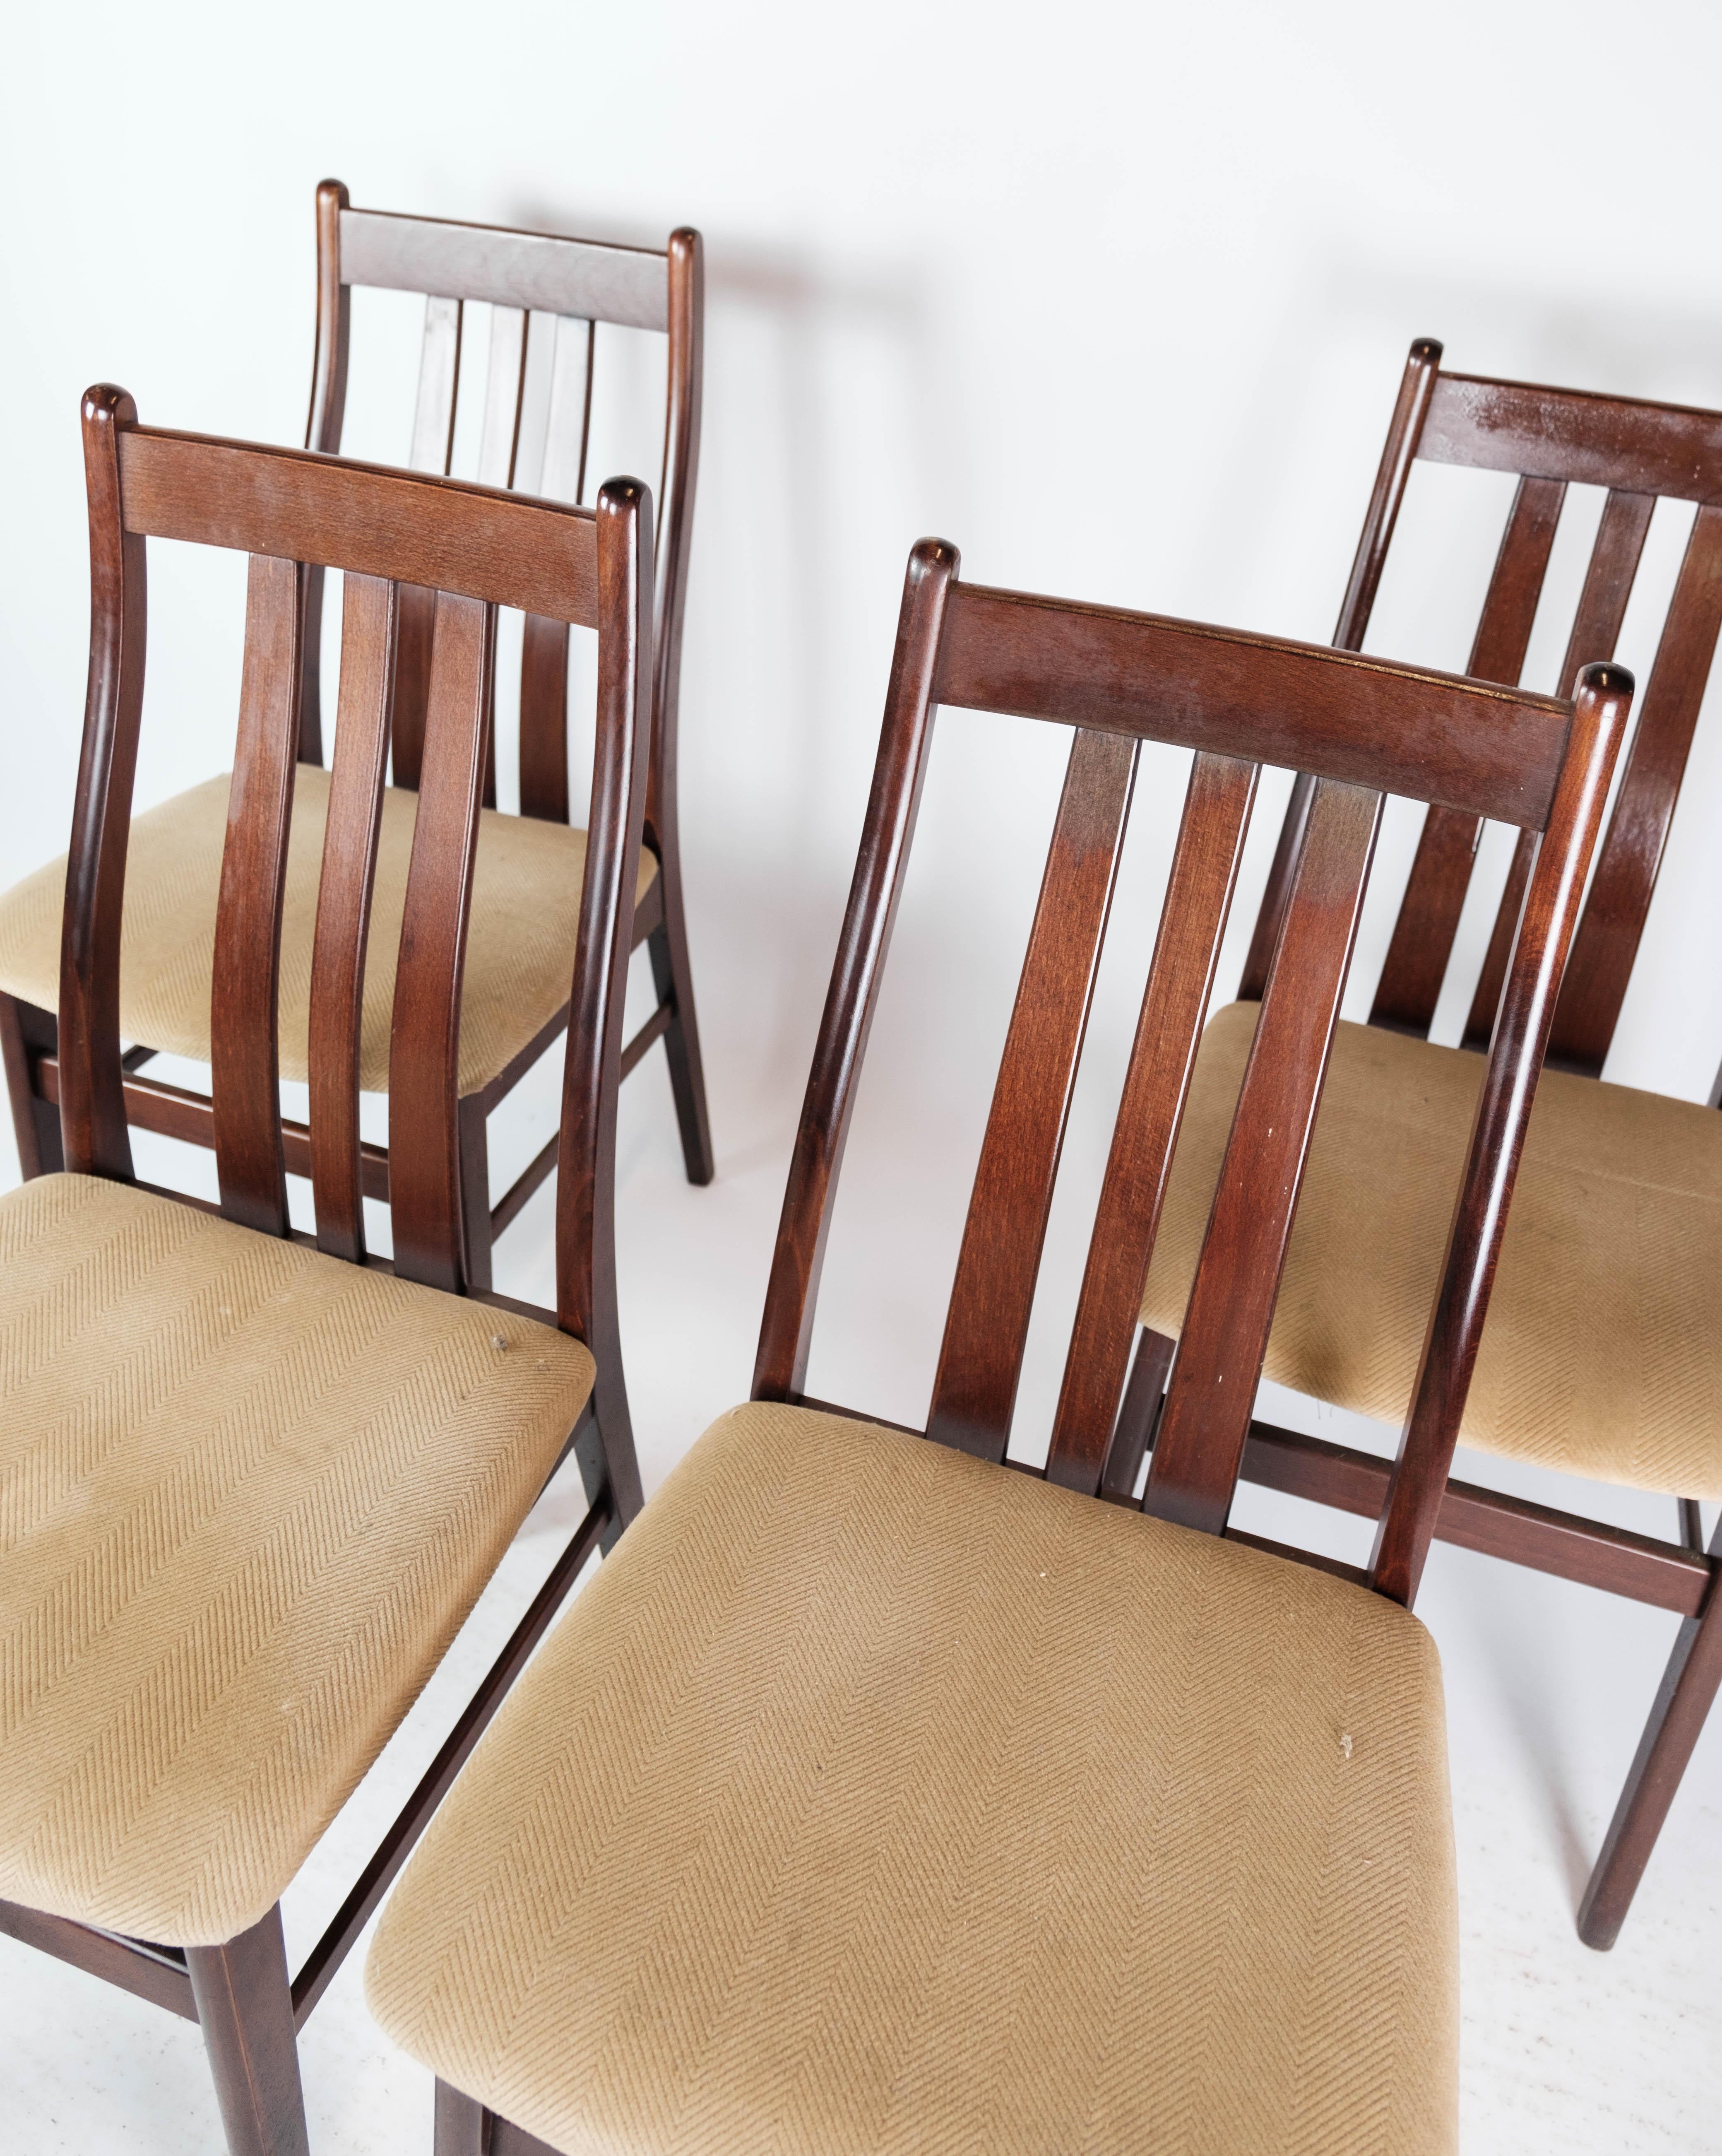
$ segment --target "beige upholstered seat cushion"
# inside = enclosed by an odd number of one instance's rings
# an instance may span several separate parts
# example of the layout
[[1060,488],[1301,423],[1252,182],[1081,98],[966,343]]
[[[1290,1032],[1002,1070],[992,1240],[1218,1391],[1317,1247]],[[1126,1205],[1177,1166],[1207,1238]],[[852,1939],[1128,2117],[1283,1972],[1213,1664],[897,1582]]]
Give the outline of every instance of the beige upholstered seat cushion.
[[[1488,1451],[1631,1486],[1722,1500],[1722,1114],[1658,1096],[1546,1070],[1540,1085],[1464,1421],[1463,1440]],[[1484,1068],[1481,1056],[1343,1023],[1338,1030],[1265,1364],[1266,1375],[1299,1392],[1396,1423],[1407,1412]],[[1255,1023],[1257,1005],[1239,1003],[1217,1013],[1206,1031],[1144,1302],[1144,1322],[1165,1332],[1178,1329]]]
[[0,1897],[137,1936],[182,1945],[219,1943],[265,1915],[418,1694],[530,1507],[591,1389],[593,1363],[585,1347],[534,1322],[324,1257],[123,1185],[54,1175],[0,1198]]
[[646,1507],[508,1701],[404,1875],[373,1943],[366,1993],[384,2028],[441,2076],[577,2156],[1038,2156],[1452,2151],[1456,2111],[1455,1905],[1440,1679],[1433,1644],[1409,1614],[1333,1577],[1071,1494],[897,1432],[790,1407],[752,1405],[720,1419]]
[[[464,982],[459,1086],[464,1096],[481,1091],[568,1001],[585,864],[586,832],[547,821],[482,811]],[[198,1061],[208,1061],[213,942],[229,780],[225,773],[137,816],[131,828],[121,950],[120,1028],[123,1038]],[[279,1057],[284,1078],[306,1079],[311,957],[330,778],[325,769],[297,766],[281,941]],[[418,795],[391,788],[384,794],[366,973],[360,1083],[364,1090],[386,1092],[396,968]],[[65,862],[61,857],[0,896],[0,989],[49,1010],[57,1010]],[[636,896],[643,898],[658,870],[655,858],[643,849]]]

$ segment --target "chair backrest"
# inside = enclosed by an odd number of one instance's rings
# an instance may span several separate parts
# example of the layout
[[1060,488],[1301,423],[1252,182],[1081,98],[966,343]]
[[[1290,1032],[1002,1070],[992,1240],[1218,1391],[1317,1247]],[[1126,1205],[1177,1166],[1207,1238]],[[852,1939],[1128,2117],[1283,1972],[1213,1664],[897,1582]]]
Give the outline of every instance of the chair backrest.
[[[1360,649],[1414,460],[1511,473],[1519,478],[1466,671],[1509,686],[1520,680],[1568,485],[1607,488],[1601,520],[1569,634],[1558,686],[1569,692],[1584,665],[1612,658],[1658,499],[1698,505],[1576,940],[1548,1048],[1550,1064],[1582,1075],[1600,1075],[1622,1008],[1653,894],[1722,621],[1722,413],[1443,372],[1440,343],[1420,339],[1412,347],[1335,637],[1339,647]],[[1473,816],[1431,808],[1421,835],[1371,1014],[1371,1023],[1426,1038],[1447,973],[1473,871],[1481,823]],[[1490,1038],[1530,865],[1528,843],[1519,841],[1464,1028],[1463,1045],[1481,1050]],[[1239,992],[1258,997],[1266,980],[1311,788],[1300,779],[1289,807]]]
[[[491,305],[489,355],[481,382],[468,366],[468,393],[482,397],[478,483],[577,505],[584,497],[597,323],[664,333],[668,341],[667,411],[656,543],[653,742],[646,829],[655,846],[664,818],[674,818],[675,733],[681,636],[699,452],[703,353],[703,249],[697,231],[677,229],[662,251],[351,208],[345,185],[328,179],[316,191],[318,321],[306,448],[339,452],[347,384],[351,287],[388,288],[426,295],[426,313],[408,469],[441,475],[448,473],[463,372],[463,321],[467,302]],[[522,813],[556,821],[568,821],[566,624],[529,613],[525,624],[520,683],[520,781]],[[399,599],[393,737],[393,783],[418,786],[432,631],[429,596],[405,587]],[[321,757],[317,627],[320,619],[320,579],[314,567],[308,583],[300,755],[315,762]],[[485,805],[495,806],[494,754],[485,774]]]
[[995,1461],[1006,1455],[1041,1253],[1139,755],[1145,739],[1194,749],[1195,761],[1099,1206],[1051,1441],[1048,1476],[1064,1486],[1097,1492],[1112,1437],[1160,1209],[1262,762],[1320,774],[1154,1447],[1146,1509],[1207,1532],[1225,1531],[1385,793],[1411,793],[1461,815],[1499,817],[1534,834],[1535,861],[1427,1342],[1371,1576],[1381,1592],[1410,1600],[1446,1481],[1549,1020],[1632,693],[1622,669],[1589,669],[1571,703],[1206,626],[961,585],[954,548],[928,540],[911,556],[882,737],[858,862],[790,1171],[756,1367],[756,1398],[802,1400],[818,1277],[854,1091],[900,891],[939,702],[1071,725],[1075,736],[966,1219],[925,1435]]
[[236,549],[250,557],[240,707],[215,931],[211,1021],[213,1141],[223,1214],[269,1235],[290,1233],[279,1083],[278,980],[288,833],[292,810],[306,563],[345,571],[337,728],[315,922],[310,1015],[310,1164],[320,1248],[365,1263],[357,1096],[363,974],[389,733],[394,624],[404,585],[433,593],[435,629],[422,773],[399,948],[391,1041],[389,1186],[395,1273],[452,1291],[463,1289],[462,1194],[457,1121],[459,1022],[498,604],[598,631],[598,715],[590,822],[565,1070],[557,1219],[558,1321],[591,1346],[607,1382],[619,1369],[613,1276],[613,1154],[623,1014],[645,789],[652,580],[650,493],[635,480],[610,481],[589,511],[310,454],[143,428],[125,391],[99,385],[82,405],[92,560],[92,621],[88,698],[67,880],[59,1006],[59,1095],[67,1168],[133,1180],[119,1029],[121,903],[145,678],[147,536]]

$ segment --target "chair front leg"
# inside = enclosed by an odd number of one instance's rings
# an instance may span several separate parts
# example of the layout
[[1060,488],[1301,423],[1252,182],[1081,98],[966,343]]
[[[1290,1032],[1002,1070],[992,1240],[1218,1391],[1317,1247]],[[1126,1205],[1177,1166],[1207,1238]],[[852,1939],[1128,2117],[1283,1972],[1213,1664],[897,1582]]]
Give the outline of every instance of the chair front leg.
[[41,1096],[35,1077],[36,1060],[41,1054],[57,1055],[57,1021],[54,1014],[8,995],[0,994],[0,1053],[3,1060],[22,1175],[25,1181],[64,1169],[59,1109]]
[[433,2156],[489,2156],[491,2116],[479,2102],[438,2078],[435,2084]]
[[1684,1620],[1619,1802],[1578,1912],[1578,1932],[1585,1943],[1600,1951],[1612,1948],[1620,1930],[1722,1680],[1722,1522],[1709,1545],[1713,1578],[1699,1615]]
[[279,1904],[260,1922],[221,1946],[186,1949],[187,1969],[216,2087],[229,2156],[310,2156],[298,2063],[295,2025]]

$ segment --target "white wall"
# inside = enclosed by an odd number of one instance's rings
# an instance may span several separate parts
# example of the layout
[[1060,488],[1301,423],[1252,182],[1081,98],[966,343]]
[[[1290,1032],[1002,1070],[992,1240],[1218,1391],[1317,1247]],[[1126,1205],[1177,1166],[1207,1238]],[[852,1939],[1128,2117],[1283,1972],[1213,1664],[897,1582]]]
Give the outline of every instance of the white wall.
[[[684,807],[694,935],[723,1173],[780,1174],[865,793],[906,547],[929,530],[957,541],[971,576],[1321,639],[1330,628],[1407,341],[1436,333],[1457,367],[1722,405],[1715,106],[1722,18],[1705,5],[1350,5],[796,7],[766,4],[305,6],[284,14],[171,0],[151,9],[20,12],[7,31],[8,225],[0,341],[7,430],[0,872],[17,874],[64,845],[81,710],[87,601],[77,395],[94,378],[126,384],[147,420],[276,439],[300,439],[310,360],[313,183],[337,173],[361,203],[654,241],[680,220],[705,231],[710,264],[707,400],[684,676]],[[962,717],[948,723],[856,1152],[932,1240],[955,1249],[962,1180],[933,1172],[976,1140],[1062,751],[1030,729]],[[1701,1096],[1722,1055],[1717,745],[1707,724],[1611,1075]],[[144,800],[228,761],[239,651],[238,565],[191,569],[157,548]],[[1492,479],[1421,472],[1371,648],[1458,667],[1504,499]],[[349,447],[383,458],[405,450],[413,321],[397,308],[364,302]],[[1145,774],[1119,936],[1135,956],[1177,788],[1164,763]],[[1391,902],[1416,819],[1391,824],[1379,896]],[[1123,1003],[1096,1027],[1098,1069],[1117,1070]],[[613,457],[655,480],[646,424]],[[1383,948],[1384,914],[1364,943],[1361,998]],[[1652,543],[1667,577],[1678,519]]]

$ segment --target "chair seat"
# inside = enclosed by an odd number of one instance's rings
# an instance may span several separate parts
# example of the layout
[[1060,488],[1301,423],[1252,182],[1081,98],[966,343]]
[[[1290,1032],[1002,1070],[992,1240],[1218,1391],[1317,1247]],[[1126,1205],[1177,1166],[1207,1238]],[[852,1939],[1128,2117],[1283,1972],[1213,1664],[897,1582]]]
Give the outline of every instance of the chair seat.
[[37,1179],[0,1200],[0,1898],[131,1935],[183,1946],[225,1941],[265,1916],[418,1693],[531,1506],[591,1391],[594,1364],[584,1345],[531,1320],[326,1258],[126,1185],[61,1174]]
[[1336,1578],[1105,1505],[899,1433],[797,1408],[754,1404],[720,1419],[645,1507],[509,1699],[404,1874],[373,1942],[366,1993],[383,2027],[438,2075],[560,2149],[628,2156],[768,2149],[836,2156],[1068,2152],[1451,2151],[1457,2131],[1456,1918],[1440,1677],[1432,1642],[1407,1612]]
[[[1489,1452],[1622,1485],[1697,1498],[1722,1499],[1722,1114],[1656,1095],[1546,1070],[1540,1081],[1461,1433],[1465,1442]],[[1267,1376],[1300,1393],[1397,1424],[1407,1412],[1485,1066],[1482,1057],[1369,1027],[1339,1025],[1264,1367]],[[1177,1332],[1258,1009],[1238,1003],[1217,1014],[1205,1032],[1143,1306],[1145,1324]]]
[[[587,850],[584,830],[540,819],[481,811],[464,985],[459,1084],[464,1096],[483,1091],[567,1004]],[[224,773],[136,817],[131,826],[120,963],[120,1031],[124,1039],[202,1063],[209,1061],[213,942],[229,780]],[[305,1081],[311,963],[330,773],[304,763],[296,767],[281,937],[279,1048],[282,1077]],[[387,1092],[395,973],[418,801],[414,793],[388,788],[383,798],[365,981],[360,1085],[365,1091]],[[60,857],[0,896],[0,990],[49,1011],[57,1010],[66,860]],[[659,865],[643,848],[636,897],[646,895]]]

